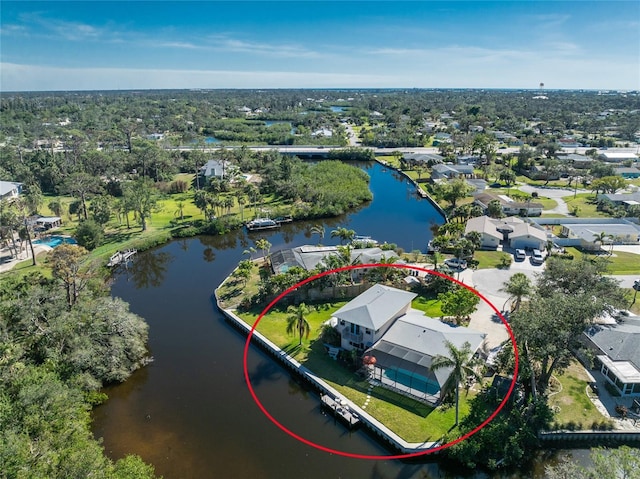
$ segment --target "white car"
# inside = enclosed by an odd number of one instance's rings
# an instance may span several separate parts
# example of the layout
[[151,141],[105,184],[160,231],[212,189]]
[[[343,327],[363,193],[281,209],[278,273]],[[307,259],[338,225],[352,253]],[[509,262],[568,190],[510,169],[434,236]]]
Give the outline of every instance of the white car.
[[534,249],[532,253],[531,260],[532,264],[541,264],[544,262],[544,258],[541,251],[537,249]]
[[464,260],[456,258],[451,258],[444,261],[445,264],[452,269],[465,269],[467,268],[467,264],[466,260]]
[[524,261],[526,258],[526,251],[523,249],[516,249],[514,254],[515,260],[520,261]]

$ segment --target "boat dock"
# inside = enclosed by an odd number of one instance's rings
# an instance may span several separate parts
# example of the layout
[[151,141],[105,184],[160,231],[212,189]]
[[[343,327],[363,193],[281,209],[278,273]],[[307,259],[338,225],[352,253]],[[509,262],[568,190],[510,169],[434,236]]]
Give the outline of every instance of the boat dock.
[[107,264],[108,267],[112,267],[116,266],[120,264],[127,264],[130,259],[138,252],[134,249],[123,251],[119,251],[112,255],[109,260]]
[[324,394],[321,397],[321,405],[333,411],[335,417],[339,418],[347,424],[351,428],[356,427],[360,422],[360,418],[356,413],[351,411],[346,401],[346,400],[338,398],[335,399],[328,395]]

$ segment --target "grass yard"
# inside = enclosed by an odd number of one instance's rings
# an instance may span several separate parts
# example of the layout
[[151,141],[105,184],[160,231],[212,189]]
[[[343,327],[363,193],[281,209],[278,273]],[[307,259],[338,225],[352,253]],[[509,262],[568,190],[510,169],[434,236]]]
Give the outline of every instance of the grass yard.
[[597,255],[592,253],[582,251],[574,247],[566,247],[565,250],[574,255],[574,259],[580,259],[584,257],[596,261],[603,261],[608,263],[607,273],[611,274],[618,275],[634,274],[640,272],[640,255],[628,252],[616,251],[610,256],[606,254]]
[[[434,441],[439,439],[452,429],[455,419],[455,407],[450,404],[436,408],[378,386],[369,391],[369,383],[350,369],[343,363],[330,358],[319,338],[322,324],[329,319],[334,311],[343,306],[347,302],[333,302],[320,305],[310,305],[311,312],[305,317],[310,325],[311,333],[308,339],[303,337],[301,345],[299,336],[286,334],[286,329],[288,313],[284,310],[275,308],[262,318],[256,329],[310,370],[317,374],[349,400],[361,407],[366,406],[365,410],[374,416],[407,441],[412,442]],[[441,315],[439,302],[434,299],[416,298],[411,306],[423,311],[430,316],[437,317]],[[467,395],[461,391],[460,404],[460,413],[461,417],[468,413],[469,408],[468,401],[476,393],[472,392]],[[260,312],[256,310],[238,314],[248,324],[254,324]],[[246,287],[227,285],[229,289],[219,291],[220,296],[237,287],[246,292]]]
[[583,367],[577,360],[574,360],[563,374],[552,376],[556,379],[552,383],[553,390],[550,394],[549,404],[556,413],[554,418],[556,423],[561,427],[571,423],[579,429],[591,429],[593,423],[608,422],[607,418],[600,413],[589,398],[587,391],[589,377]]
[[441,301],[434,298],[428,298],[421,296],[419,296],[413,300],[411,306],[414,309],[422,311],[429,317],[435,318],[443,316],[441,309]]
[[573,196],[565,197],[564,199],[568,206],[569,211],[573,212],[576,207],[578,208],[577,217],[583,217],[610,218],[610,216],[603,212],[597,210],[597,205],[595,202],[595,196],[591,193],[578,193],[575,198]]
[[554,208],[558,205],[557,201],[553,199],[539,196],[539,197],[531,199],[533,203],[534,202],[542,204],[544,210],[550,210]]
[[502,258],[510,257],[509,258],[510,261],[512,256],[507,253],[499,251],[474,251],[474,259],[479,262],[477,270],[478,269],[502,268]]

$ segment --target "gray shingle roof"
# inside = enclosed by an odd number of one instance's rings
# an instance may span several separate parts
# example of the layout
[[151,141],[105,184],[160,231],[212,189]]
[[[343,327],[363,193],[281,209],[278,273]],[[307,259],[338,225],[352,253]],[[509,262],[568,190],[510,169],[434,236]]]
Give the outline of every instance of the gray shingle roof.
[[417,295],[414,293],[404,291],[378,284],[376,284],[336,311],[332,316],[359,326],[376,331],[394,317],[414,299]]
[[[442,368],[430,374],[430,370],[433,359],[437,356],[450,356],[445,341],[451,342],[456,348],[462,348],[465,342],[469,342],[474,353],[482,345],[486,334],[466,327],[454,326],[426,316],[421,311],[410,310],[407,314],[398,319],[378,342],[370,348],[369,353],[378,359],[382,365],[389,365],[394,362],[392,358],[396,358],[396,363],[403,366],[425,377],[434,376],[440,386],[445,384],[451,372],[451,368]],[[385,355],[386,362],[379,358],[380,352]]]
[[621,323],[615,324],[599,324],[593,325],[585,331],[585,335],[605,354],[611,359],[615,361],[628,361],[634,364],[634,366],[640,371],[640,317],[634,317],[630,319],[624,319]]

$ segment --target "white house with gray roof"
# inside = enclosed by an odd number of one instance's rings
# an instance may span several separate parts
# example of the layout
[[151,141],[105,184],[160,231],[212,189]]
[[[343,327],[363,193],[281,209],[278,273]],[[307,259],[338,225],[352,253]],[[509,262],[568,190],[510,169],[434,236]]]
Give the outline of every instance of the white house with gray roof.
[[7,181],[0,181],[0,200],[9,200],[17,197],[21,194],[22,188],[22,183]]
[[370,366],[370,378],[402,393],[433,403],[438,403],[442,396],[441,392],[448,386],[451,369],[444,368],[435,372],[430,369],[433,360],[437,355],[448,355],[446,341],[461,349],[466,341],[475,353],[482,344],[487,334],[464,327],[450,325],[426,316],[422,311],[411,309],[411,302],[417,294],[382,285],[376,284],[335,312],[332,322],[340,333],[342,340],[341,344],[344,349],[361,351],[366,348],[365,355],[375,358],[375,363]]
[[640,397],[640,317],[635,316],[621,319],[619,323],[607,324],[594,324],[585,331],[585,335],[596,354],[596,364],[609,383],[614,386],[623,397]]
[[417,295],[413,293],[377,284],[352,300],[334,313],[333,317],[337,319],[336,329],[342,334],[341,347],[347,350],[357,349],[362,350],[371,346],[383,336],[396,319],[409,311],[412,301]]
[[447,341],[460,350],[468,342],[473,352],[477,351],[483,344],[486,334],[466,327],[456,326],[425,316],[423,312],[416,310],[409,310],[405,315],[397,319],[381,339],[364,353],[376,359],[369,378],[379,381],[388,387],[432,403],[438,403],[449,385],[452,368],[443,368],[432,372],[431,365],[436,356],[449,356]]

